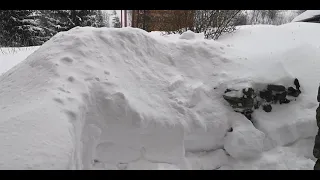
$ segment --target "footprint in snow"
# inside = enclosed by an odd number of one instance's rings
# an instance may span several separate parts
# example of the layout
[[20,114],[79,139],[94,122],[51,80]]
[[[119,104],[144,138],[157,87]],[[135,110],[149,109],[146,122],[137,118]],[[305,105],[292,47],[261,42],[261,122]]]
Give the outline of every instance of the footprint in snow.
[[60,60],[60,61],[66,64],[72,64],[73,60],[73,59],[69,57],[65,57]]

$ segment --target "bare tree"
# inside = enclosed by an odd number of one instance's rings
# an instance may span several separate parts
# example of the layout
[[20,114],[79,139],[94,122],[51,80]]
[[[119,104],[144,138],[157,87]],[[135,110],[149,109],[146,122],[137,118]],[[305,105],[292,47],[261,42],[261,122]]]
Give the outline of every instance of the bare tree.
[[239,13],[235,19],[234,24],[236,26],[247,25],[248,21],[247,23],[247,14],[242,12],[243,13]]
[[197,33],[204,32],[206,38],[211,39],[218,39],[222,34],[223,33],[229,33],[234,31],[237,18],[241,11],[242,10],[197,10],[195,14],[195,26],[194,31]]
[[235,30],[235,25],[239,14],[242,10],[182,10],[180,11],[176,11],[168,13],[169,15],[162,17],[166,23],[162,24],[161,25],[166,32],[167,33],[182,33],[188,30],[191,30],[197,33],[204,32],[206,38],[211,39],[218,39],[221,34],[227,32],[231,32]]
[[162,24],[158,23],[166,33],[182,33],[188,30],[191,30],[197,33],[201,33],[204,32],[206,39],[218,39],[221,35],[223,33],[233,32],[237,23],[238,17],[241,11],[242,10],[181,10],[169,12],[161,17],[163,22],[167,22]]
[[211,38],[216,39],[223,33],[227,32],[231,32],[235,30],[235,23],[239,22],[238,15],[242,10],[153,10],[147,11],[143,10],[137,14],[137,27],[147,30],[153,30],[162,31],[168,34],[174,33],[178,33],[180,34],[188,30],[190,30],[199,33],[204,32],[206,38]]

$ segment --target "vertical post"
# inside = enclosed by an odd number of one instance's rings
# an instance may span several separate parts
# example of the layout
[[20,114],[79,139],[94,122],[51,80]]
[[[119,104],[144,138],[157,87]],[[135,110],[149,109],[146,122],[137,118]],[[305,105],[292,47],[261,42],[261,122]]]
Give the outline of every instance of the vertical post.
[[120,10],[121,14],[120,12],[121,16],[120,19],[121,27],[120,25],[121,29],[123,27],[122,20],[122,10]]
[[140,19],[140,13],[138,9],[137,11],[137,20],[136,27],[140,28],[139,27]]
[[124,26],[127,27],[127,10],[124,10]]
[[143,10],[143,29],[146,30],[146,10]]
[[134,27],[135,27],[135,23],[134,25],[135,21],[135,10],[132,10],[132,19],[131,26]]

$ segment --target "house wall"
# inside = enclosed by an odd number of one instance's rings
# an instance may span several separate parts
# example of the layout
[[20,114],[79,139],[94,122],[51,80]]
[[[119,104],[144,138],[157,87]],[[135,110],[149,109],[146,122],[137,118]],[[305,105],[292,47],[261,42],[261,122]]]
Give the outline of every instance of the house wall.
[[132,27],[136,27],[144,29],[148,31],[174,31],[183,28],[189,27],[193,27],[194,19],[194,10],[133,10],[132,15],[132,20],[133,24]]

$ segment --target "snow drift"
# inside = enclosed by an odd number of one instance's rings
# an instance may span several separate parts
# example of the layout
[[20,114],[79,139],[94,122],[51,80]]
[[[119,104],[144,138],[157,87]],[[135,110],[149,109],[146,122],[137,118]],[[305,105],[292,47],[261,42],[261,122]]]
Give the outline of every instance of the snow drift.
[[[59,33],[47,42],[25,60],[0,77],[0,126],[1,144],[0,169],[235,169],[312,169],[314,162],[310,158],[309,148],[303,151],[297,150],[301,141],[310,146],[317,128],[315,122],[316,95],[320,65],[317,61],[319,53],[319,38],[316,34],[320,27],[296,23],[277,27],[268,27],[264,36],[257,36],[258,29],[243,28],[238,34],[223,37],[220,42],[198,38],[199,36],[188,32],[181,37],[174,39],[166,38],[134,28],[111,29],[105,28],[78,27],[66,32]],[[227,87],[255,85],[259,83],[275,83],[285,84],[291,82],[295,77],[300,79],[303,96],[287,106],[278,106],[276,111],[269,113],[258,111],[254,113],[255,124],[233,111],[221,96]],[[280,41],[292,37],[299,43],[285,42],[290,45],[282,48]],[[246,41],[253,43],[241,46],[243,41],[237,41],[241,34],[246,34]],[[293,166],[285,162],[287,157],[296,159],[299,165]],[[269,157],[281,157],[277,162],[271,161]],[[309,31],[311,26],[312,32],[305,36],[303,32]],[[270,44],[279,45],[279,50]],[[257,32],[248,34],[248,30]],[[254,43],[250,36],[256,41],[261,43]],[[281,149],[283,145],[291,147]]]
[[[212,91],[213,87],[205,81],[211,81],[210,77],[215,63],[210,56],[219,56],[223,53],[216,47],[209,47],[202,42],[187,44],[183,42],[172,44],[162,41],[157,41],[141,30],[128,28],[119,30],[115,29],[97,29],[89,28],[75,28],[67,32],[58,34],[42,46],[22,63],[5,73],[0,79],[1,119],[1,133],[3,138],[0,143],[4,145],[0,158],[1,168],[8,169],[42,168],[47,169],[90,169],[96,166],[106,168],[134,168],[136,164],[157,163],[173,165],[185,170],[187,166],[185,159],[185,147],[195,150],[200,150],[214,148],[221,146],[224,135],[229,127],[225,115],[226,109],[218,93]],[[201,129],[210,141],[206,143],[198,143],[196,137],[184,134]],[[40,160],[34,162],[34,156]]]

